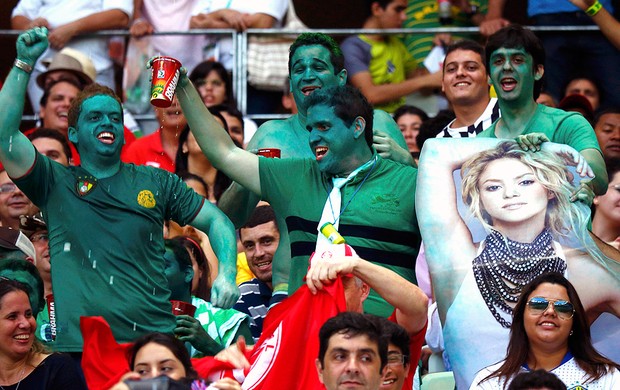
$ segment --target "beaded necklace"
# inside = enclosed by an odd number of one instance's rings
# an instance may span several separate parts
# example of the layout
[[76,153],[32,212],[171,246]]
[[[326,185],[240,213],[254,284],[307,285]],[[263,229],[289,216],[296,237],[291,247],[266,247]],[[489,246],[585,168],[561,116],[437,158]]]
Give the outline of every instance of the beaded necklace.
[[508,303],[516,303],[524,286],[541,274],[548,272],[558,272],[563,274],[567,268],[565,260],[556,255],[553,245],[553,238],[546,227],[532,243],[524,243],[513,241],[505,237],[498,231],[492,230],[485,240],[484,248],[481,254],[472,261],[473,271],[478,288],[487,306],[498,323],[505,328],[510,328],[511,321],[502,316],[500,311],[512,317],[512,308]]

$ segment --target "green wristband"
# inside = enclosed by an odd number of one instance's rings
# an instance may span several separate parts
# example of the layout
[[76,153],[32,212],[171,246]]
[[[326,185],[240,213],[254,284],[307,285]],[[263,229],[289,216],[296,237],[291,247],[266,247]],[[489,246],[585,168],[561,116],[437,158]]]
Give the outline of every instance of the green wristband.
[[595,16],[603,7],[601,3],[597,0],[595,2],[595,3],[585,10],[585,13],[591,17]]

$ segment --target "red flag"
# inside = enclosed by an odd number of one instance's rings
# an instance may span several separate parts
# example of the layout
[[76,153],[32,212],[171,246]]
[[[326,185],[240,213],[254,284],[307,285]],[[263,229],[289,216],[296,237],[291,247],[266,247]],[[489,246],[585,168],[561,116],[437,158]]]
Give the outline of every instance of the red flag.
[[252,365],[243,384],[244,390],[295,389],[304,390],[325,389],[319,380],[315,365],[315,360],[318,356],[319,346],[319,330],[326,320],[345,310],[346,306],[343,286],[339,277],[334,283],[313,295],[308,288],[304,285],[290,297],[270,310],[264,322],[262,335],[249,358]]
[[97,316],[80,318],[80,325],[84,342],[81,364],[89,390],[107,390],[119,381],[124,374],[130,371],[129,364],[127,358],[127,353],[132,344],[118,344],[115,340],[109,325],[103,317]]

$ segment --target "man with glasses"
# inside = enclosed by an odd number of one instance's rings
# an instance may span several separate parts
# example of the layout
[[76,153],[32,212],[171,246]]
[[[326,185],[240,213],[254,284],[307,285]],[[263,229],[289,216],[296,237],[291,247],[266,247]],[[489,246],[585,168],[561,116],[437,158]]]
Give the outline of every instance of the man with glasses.
[[13,182],[9,177],[7,172],[3,169],[0,173],[0,222],[2,226],[9,227],[16,230],[20,230],[20,215],[32,215],[38,211],[36,207],[28,198]]

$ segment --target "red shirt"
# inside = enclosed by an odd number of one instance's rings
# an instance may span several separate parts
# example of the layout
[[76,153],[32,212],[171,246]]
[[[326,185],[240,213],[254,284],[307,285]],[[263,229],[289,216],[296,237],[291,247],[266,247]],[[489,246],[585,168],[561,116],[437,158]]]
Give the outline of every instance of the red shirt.
[[164,152],[160,130],[157,130],[156,132],[138,139],[129,146],[126,151],[121,157],[123,162],[129,163],[133,163],[137,165],[146,165],[160,168],[173,173],[175,172],[175,162]]

